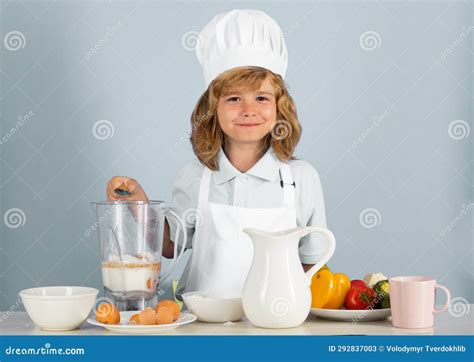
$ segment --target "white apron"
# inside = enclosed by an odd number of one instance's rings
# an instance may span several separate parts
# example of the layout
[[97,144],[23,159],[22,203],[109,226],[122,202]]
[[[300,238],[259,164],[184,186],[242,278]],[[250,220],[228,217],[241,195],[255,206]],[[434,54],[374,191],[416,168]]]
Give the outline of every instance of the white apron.
[[[283,199],[283,207],[275,208],[246,208],[209,202],[209,190],[212,172],[207,166],[204,170],[200,185],[198,207],[200,219],[197,220],[191,258],[184,291],[209,291],[222,293],[231,292],[241,293],[253,258],[253,245],[249,236],[242,232],[242,229],[247,227],[267,230],[278,231],[296,227],[295,188],[289,165],[280,161],[280,171]],[[282,196],[275,194],[275,199]]]

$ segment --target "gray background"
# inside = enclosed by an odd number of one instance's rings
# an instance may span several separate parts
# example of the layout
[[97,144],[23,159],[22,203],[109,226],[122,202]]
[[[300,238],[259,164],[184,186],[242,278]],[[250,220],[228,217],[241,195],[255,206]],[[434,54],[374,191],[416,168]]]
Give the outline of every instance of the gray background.
[[[105,184],[112,175],[128,175],[139,180],[151,198],[170,201],[173,177],[193,156],[188,137],[190,113],[203,90],[203,78],[194,53],[183,46],[183,34],[201,29],[215,14],[237,8],[263,9],[280,23],[285,34],[289,51],[288,85],[297,105],[304,133],[295,155],[312,163],[321,174],[329,228],[335,233],[338,243],[336,252],[329,264],[332,269],[360,279],[366,272],[382,272],[388,276],[421,274],[435,276],[439,282],[449,287],[454,297],[473,302],[472,118],[473,2],[236,2],[56,2],[10,1],[1,3],[0,136],[8,139],[0,145],[0,247],[0,310],[17,309],[17,293],[24,288],[49,285],[85,285],[101,288],[97,233],[86,234],[96,220],[88,202],[105,198]],[[94,125],[103,119],[111,122],[114,134],[103,140],[93,136]],[[12,31],[21,31],[20,46],[8,44],[7,35]],[[361,35],[372,30],[379,34],[374,47]],[[185,260],[173,276],[178,279]],[[19,122],[29,113],[28,122]]]

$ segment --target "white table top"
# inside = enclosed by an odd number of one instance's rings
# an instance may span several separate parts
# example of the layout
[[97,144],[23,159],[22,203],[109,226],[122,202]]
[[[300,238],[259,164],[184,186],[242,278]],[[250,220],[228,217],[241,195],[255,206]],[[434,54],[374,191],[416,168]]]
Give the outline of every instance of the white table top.
[[[473,304],[471,304],[468,314],[456,318],[446,311],[435,316],[435,324],[433,328],[416,330],[399,329],[392,327],[390,320],[356,323],[332,321],[320,319],[310,315],[304,323],[298,327],[287,329],[265,329],[254,327],[246,318],[238,322],[226,323],[203,323],[197,321],[165,333],[169,335],[470,335],[474,335]],[[4,318],[0,318],[0,335],[118,335],[103,328],[91,325],[86,322],[78,329],[65,332],[53,332],[43,331],[34,325],[25,312],[0,312]]]

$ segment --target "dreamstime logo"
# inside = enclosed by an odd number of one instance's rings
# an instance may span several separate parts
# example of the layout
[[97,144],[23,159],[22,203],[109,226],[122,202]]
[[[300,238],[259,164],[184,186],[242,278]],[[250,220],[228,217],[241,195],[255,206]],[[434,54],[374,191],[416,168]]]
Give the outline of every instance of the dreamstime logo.
[[456,297],[451,300],[450,306],[449,304],[448,308],[449,314],[457,318],[457,317],[461,317],[469,314],[470,310],[470,305],[468,301],[465,298],[461,297]]
[[440,232],[440,236],[444,237],[452,230],[456,227],[459,222],[464,219],[465,216],[469,214],[474,207],[474,203],[470,202],[472,203],[467,204],[463,204],[461,210],[456,217],[449,222]]
[[391,104],[389,108],[391,109],[386,109],[383,113],[378,116],[374,116],[372,117],[373,121],[370,126],[351,144],[354,149],[365,142],[365,141],[385,120],[387,118],[391,115],[390,111],[395,109],[395,105]]
[[202,44],[202,38],[199,32],[195,31],[189,31],[185,33],[184,33],[181,40],[183,48],[188,51],[193,51],[200,47]]
[[208,111],[205,114],[201,115],[197,115],[196,120],[192,125],[192,129],[191,132],[188,132],[188,136],[191,136],[192,131],[196,130],[198,128],[205,122],[212,118],[213,114],[212,112]]
[[113,313],[114,309],[114,302],[109,298],[105,297],[101,297],[96,299],[96,301],[93,308],[94,315],[102,318],[110,316]]
[[110,121],[106,120],[100,120],[94,123],[92,132],[94,137],[99,140],[105,140],[105,139],[113,137],[114,133],[114,127],[113,125]]
[[367,208],[360,213],[359,218],[360,223],[363,227],[368,228],[372,228],[377,226],[380,225],[381,221],[381,215],[379,211],[377,209],[373,208]]
[[285,30],[283,34],[285,38],[289,38],[295,30],[296,31],[300,26],[300,24],[297,20],[296,23],[292,24],[290,27]]
[[272,129],[271,132],[271,136],[273,140],[281,140],[291,136],[292,132],[292,128],[290,122],[286,120],[278,120],[275,125]]
[[463,139],[468,137],[470,133],[470,127],[469,125],[466,121],[462,120],[455,120],[450,123],[448,127],[448,134],[452,139],[457,140]]
[[284,297],[277,297],[271,302],[270,307],[271,314],[275,316],[276,317],[280,318],[284,317],[289,314],[292,308],[292,304],[291,304],[290,300]]
[[18,310],[23,303],[23,301],[21,297],[16,300],[15,304],[11,305],[8,311],[3,312],[3,313],[0,318],[4,321],[8,319],[12,313]]
[[372,51],[375,49],[380,48],[382,42],[381,39],[380,34],[374,31],[367,31],[363,33],[362,33],[359,40],[361,48],[366,51]]
[[191,209],[187,209],[182,215],[182,218],[186,227],[191,228],[201,225],[203,220],[203,215],[201,211],[195,208],[189,208]]
[[6,144],[15,134],[19,132],[19,131],[25,124],[31,120],[34,115],[34,111],[29,111],[29,112],[24,115],[25,116],[18,115],[18,120],[14,127],[11,128],[0,140],[0,145]]
[[99,226],[101,224],[112,214],[112,208],[107,208],[104,214],[105,215],[102,215],[91,225],[85,230],[84,235],[85,237],[89,237]]
[[4,215],[4,221],[6,226],[13,229],[20,227],[24,225],[26,221],[26,216],[22,209],[16,208],[12,208],[8,210],[7,210]]
[[118,29],[123,26],[121,22],[119,20],[116,24],[111,27],[108,27],[106,32],[105,33],[94,46],[87,51],[84,56],[85,59],[88,60],[102,48],[111,38],[117,30]]
[[474,26],[470,24],[468,28],[464,27],[462,28],[464,29],[459,36],[459,37],[455,39],[455,41],[450,44],[440,55],[441,60],[443,60],[457,48],[459,44],[460,44],[466,39],[468,39],[468,37],[473,30],[474,30]]
[[19,51],[17,50],[22,49],[25,47],[26,41],[25,37],[23,33],[19,31],[10,31],[5,35],[4,40],[4,45],[7,50],[12,51]]

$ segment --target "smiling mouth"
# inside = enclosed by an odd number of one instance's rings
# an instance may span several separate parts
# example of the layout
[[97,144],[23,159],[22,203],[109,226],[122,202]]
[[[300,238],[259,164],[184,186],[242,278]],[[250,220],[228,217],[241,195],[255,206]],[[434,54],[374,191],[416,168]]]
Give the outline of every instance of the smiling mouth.
[[262,124],[263,123],[253,123],[249,124],[237,124],[237,126],[246,128],[250,128],[258,126]]

